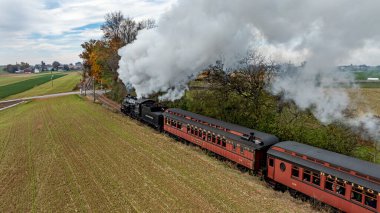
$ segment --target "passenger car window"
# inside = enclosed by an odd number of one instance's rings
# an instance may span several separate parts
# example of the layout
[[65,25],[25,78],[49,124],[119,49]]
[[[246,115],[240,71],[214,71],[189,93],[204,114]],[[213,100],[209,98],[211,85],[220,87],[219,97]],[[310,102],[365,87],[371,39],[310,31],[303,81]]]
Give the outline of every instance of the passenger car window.
[[292,169],[292,175],[293,177],[297,177],[298,179],[299,175],[299,168],[297,166],[293,166]]
[[304,170],[303,177],[303,181],[310,182],[311,182],[311,171],[307,170]]
[[224,138],[222,138],[222,146],[225,147],[226,147],[226,139]]
[[320,174],[318,173],[313,172],[313,179],[312,183],[315,185],[320,186]]
[[346,191],[345,182],[344,184],[343,180],[339,179],[336,181],[336,193],[340,195],[345,196]]
[[269,158],[269,166],[273,167],[274,165],[274,159],[273,158]]
[[326,189],[330,191],[334,191],[334,182],[335,182],[333,178],[327,177],[326,180],[325,185],[325,189]]
[[375,209],[377,208],[377,196],[375,196],[379,193],[373,193],[372,194],[373,190],[368,190],[367,188],[365,195],[365,205]]
[[363,194],[363,189],[362,189],[358,187],[354,186],[353,188],[352,186],[351,199],[352,200],[362,203],[363,196],[362,192]]
[[215,134],[212,134],[212,142],[215,143],[216,143],[216,139]]

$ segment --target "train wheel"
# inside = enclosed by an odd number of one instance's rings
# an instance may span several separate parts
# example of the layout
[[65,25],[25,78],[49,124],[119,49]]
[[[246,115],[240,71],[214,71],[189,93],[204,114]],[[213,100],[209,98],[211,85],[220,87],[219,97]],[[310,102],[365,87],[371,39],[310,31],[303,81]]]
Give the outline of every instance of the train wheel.
[[298,196],[298,192],[296,190],[289,188],[289,192],[292,197],[297,198]]

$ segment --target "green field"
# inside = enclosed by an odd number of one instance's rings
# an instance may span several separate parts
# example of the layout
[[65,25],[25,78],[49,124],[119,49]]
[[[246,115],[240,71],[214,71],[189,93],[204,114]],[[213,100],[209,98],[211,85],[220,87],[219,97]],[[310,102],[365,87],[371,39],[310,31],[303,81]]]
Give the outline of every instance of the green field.
[[0,86],[3,86],[11,84],[18,82],[25,81],[25,80],[37,78],[43,75],[51,75],[49,74],[43,73],[45,74],[8,74],[0,75]]
[[81,99],[78,95],[34,101],[0,112],[0,212],[72,212],[76,211],[99,212],[245,212],[310,212],[314,211],[309,204],[293,199],[286,193],[277,192],[267,187],[257,178],[232,168],[227,164],[207,155],[198,148],[185,145],[121,115],[113,113],[98,105]]
[[380,72],[379,70],[376,70],[372,71],[368,71],[356,72],[354,73],[356,80],[367,80],[369,78],[380,78]]
[[[19,93],[23,92],[50,81],[51,79],[51,75],[40,75],[37,77],[33,78],[22,81],[19,81],[15,83],[9,84],[2,86],[0,86],[0,99]],[[65,74],[54,74],[52,79],[56,79],[65,76]]]
[[52,85],[51,81],[45,83],[26,91],[13,95],[7,97],[6,99],[14,99],[26,97],[38,96],[42,95],[58,93],[67,92],[73,91],[73,90],[79,82],[81,78],[81,76],[79,72],[71,72],[65,76],[62,77],[54,80]]

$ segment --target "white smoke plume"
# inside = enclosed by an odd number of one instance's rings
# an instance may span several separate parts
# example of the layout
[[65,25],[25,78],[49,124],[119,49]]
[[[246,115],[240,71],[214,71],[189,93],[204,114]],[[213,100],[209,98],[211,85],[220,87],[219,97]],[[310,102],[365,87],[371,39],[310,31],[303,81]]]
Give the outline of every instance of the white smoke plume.
[[[304,109],[312,106],[315,116],[325,123],[343,119],[343,112],[351,102],[344,90],[336,89],[327,89],[334,87],[339,83],[351,82],[352,78],[335,70],[336,66],[350,60],[354,52],[372,44],[377,44],[380,37],[378,8],[380,8],[380,1],[376,0],[359,1],[355,0],[322,0],[318,1],[296,0],[237,0],[233,1],[223,0],[180,0],[159,20],[157,28],[141,32],[135,42],[121,49],[119,53],[121,57],[119,73],[122,80],[126,83],[130,83],[136,89],[138,96],[144,96],[154,92],[168,92],[163,98],[174,100],[183,95],[186,88],[186,83],[197,73],[222,57],[226,66],[232,66],[234,62],[238,58],[252,48],[261,49],[277,49],[284,53],[284,47],[288,52],[281,55],[281,59],[290,60],[307,61],[305,68],[295,76],[288,76],[278,79],[273,86],[272,93],[284,92],[286,99],[294,100],[297,105]],[[379,125],[367,125],[371,132],[379,131]],[[371,118],[367,116],[361,121],[370,123]]]

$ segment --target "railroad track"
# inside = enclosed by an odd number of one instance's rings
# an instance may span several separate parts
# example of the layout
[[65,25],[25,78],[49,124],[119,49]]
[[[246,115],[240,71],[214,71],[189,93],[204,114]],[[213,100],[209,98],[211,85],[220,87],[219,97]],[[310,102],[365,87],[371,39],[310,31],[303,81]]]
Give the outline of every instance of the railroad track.
[[111,100],[103,95],[99,95],[97,94],[96,96],[97,100],[111,109],[116,111],[120,111],[121,104],[120,106],[120,104],[116,102]]

